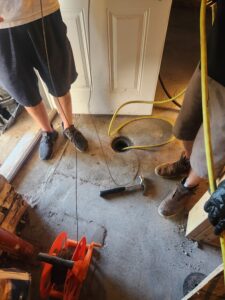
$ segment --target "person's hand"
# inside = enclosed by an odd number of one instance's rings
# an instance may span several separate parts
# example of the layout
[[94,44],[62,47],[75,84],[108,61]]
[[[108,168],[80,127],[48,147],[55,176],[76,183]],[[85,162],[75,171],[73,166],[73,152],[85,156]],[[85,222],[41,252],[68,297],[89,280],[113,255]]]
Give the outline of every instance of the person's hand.
[[1,15],[0,17],[0,22],[3,22],[4,20],[4,19]]
[[208,213],[208,218],[210,222],[214,227],[214,232],[216,235],[220,235],[225,229],[225,180],[223,180],[219,185],[216,191],[211,195],[210,199],[206,202],[204,206],[204,210]]

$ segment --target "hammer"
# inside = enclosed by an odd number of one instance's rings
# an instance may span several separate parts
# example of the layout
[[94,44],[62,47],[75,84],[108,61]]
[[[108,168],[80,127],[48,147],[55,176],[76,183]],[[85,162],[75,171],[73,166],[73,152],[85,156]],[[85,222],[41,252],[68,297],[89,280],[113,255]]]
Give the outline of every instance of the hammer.
[[134,185],[125,187],[119,187],[106,190],[102,191],[100,191],[100,196],[102,197],[113,194],[124,192],[129,192],[141,190],[144,196],[147,188],[147,183],[146,179],[142,176],[139,176],[139,184]]

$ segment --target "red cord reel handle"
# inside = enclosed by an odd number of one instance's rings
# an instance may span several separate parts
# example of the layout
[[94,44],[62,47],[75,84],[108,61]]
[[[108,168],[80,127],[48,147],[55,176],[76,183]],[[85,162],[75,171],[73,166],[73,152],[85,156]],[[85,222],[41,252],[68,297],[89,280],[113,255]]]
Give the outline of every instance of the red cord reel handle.
[[[100,247],[103,245],[95,243],[87,244],[86,238],[83,236],[79,242],[72,240],[68,239],[66,233],[62,232],[56,239],[53,244],[49,252],[49,254],[41,253],[38,254],[38,259],[44,263],[44,267],[42,273],[40,285],[40,290],[41,298],[44,299],[48,298],[50,296],[57,299],[66,300],[78,300],[83,282],[86,278],[91,261],[94,247]],[[51,280],[53,266],[62,266],[68,269],[65,282],[63,291],[59,291]],[[58,257],[58,253],[62,250],[66,250],[69,249],[74,249],[74,251],[71,260],[69,260]]]

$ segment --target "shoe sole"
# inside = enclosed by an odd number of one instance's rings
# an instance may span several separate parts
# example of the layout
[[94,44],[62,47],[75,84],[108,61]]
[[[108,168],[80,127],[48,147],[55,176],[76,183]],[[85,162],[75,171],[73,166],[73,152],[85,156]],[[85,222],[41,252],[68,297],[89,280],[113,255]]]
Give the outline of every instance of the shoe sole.
[[184,173],[176,176],[174,175],[175,176],[170,175],[172,176],[168,176],[160,175],[157,170],[157,169],[166,165],[167,165],[167,163],[163,163],[165,164],[162,164],[156,167],[154,171],[155,171],[155,175],[156,175],[162,178],[169,179],[178,179],[187,175],[189,173]]
[[81,150],[73,143],[69,140],[65,134],[63,134],[64,138],[69,141],[69,142],[73,144],[74,148],[81,153],[84,153],[88,151],[88,146],[87,149],[83,150]]
[[165,219],[171,219],[175,217],[175,216],[179,213],[175,214],[168,216],[163,215],[158,209],[158,214]]
[[171,219],[175,217],[181,213],[184,209],[185,208],[182,209],[176,213],[172,215],[168,216],[163,215],[159,210],[158,208],[158,214],[165,219]]
[[81,150],[74,145],[75,148],[78,152],[83,153],[84,153],[88,150]]

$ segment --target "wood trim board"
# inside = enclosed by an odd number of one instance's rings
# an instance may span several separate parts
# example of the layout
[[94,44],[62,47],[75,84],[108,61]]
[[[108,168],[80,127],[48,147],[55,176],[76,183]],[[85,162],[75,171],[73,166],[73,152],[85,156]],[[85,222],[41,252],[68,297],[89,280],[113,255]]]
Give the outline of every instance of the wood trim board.
[[[215,236],[213,227],[209,222],[207,213],[204,210],[204,206],[206,202],[210,197],[210,195],[208,191],[207,191],[194,206],[190,211],[188,217],[186,233],[186,237],[193,240],[206,243],[211,245],[214,246],[220,247],[220,244],[219,237]],[[217,181],[217,183],[222,182],[220,181],[225,180],[225,174],[222,178]]]
[[[24,134],[15,147],[4,162],[0,168],[0,174],[4,176],[7,180],[8,182],[12,182],[13,179],[29,156],[31,152],[32,151],[39,140],[41,136],[41,131],[39,128],[38,130],[33,132],[27,133]],[[54,109],[49,112],[49,118],[52,122],[57,113],[58,112]]]

